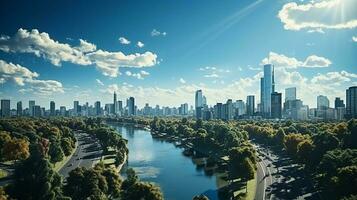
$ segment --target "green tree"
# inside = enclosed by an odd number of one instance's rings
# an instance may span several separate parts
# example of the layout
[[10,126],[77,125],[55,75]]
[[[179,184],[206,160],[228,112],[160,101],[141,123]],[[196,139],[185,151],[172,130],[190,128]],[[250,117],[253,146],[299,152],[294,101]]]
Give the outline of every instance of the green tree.
[[23,160],[29,157],[30,153],[29,152],[29,142],[24,139],[20,139],[14,138],[4,143],[3,147],[2,152],[3,155],[5,160]]
[[51,163],[54,163],[62,161],[64,157],[64,154],[60,144],[58,142],[54,141],[55,142],[51,142],[49,148],[49,152],[48,152],[49,154]]

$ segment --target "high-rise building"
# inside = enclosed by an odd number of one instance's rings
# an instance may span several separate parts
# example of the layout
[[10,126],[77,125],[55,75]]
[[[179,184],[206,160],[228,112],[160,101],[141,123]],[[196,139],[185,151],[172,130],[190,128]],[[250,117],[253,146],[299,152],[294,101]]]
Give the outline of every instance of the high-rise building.
[[338,97],[336,97],[335,100],[335,106],[336,110],[338,108],[344,108],[345,106],[344,101]]
[[128,115],[131,116],[135,115],[136,111],[135,113],[135,99],[134,97],[130,97],[127,102],[128,106],[127,104],[128,110]]
[[246,112],[248,116],[253,116],[255,112],[255,96],[253,95],[249,95],[248,97],[247,95],[246,106]]
[[301,110],[303,106],[303,102],[299,99],[295,99],[297,100],[289,100],[285,102],[284,103],[284,118],[298,120],[299,118],[299,114],[300,108]]
[[31,116],[36,117],[41,117],[41,107],[39,105],[35,105],[33,106],[32,107],[32,113],[33,115]]
[[29,103],[29,115],[32,116],[33,116],[33,108],[31,107],[35,106],[35,101],[34,100],[30,100]]
[[4,117],[10,117],[10,100],[6,99],[2,99],[1,102],[1,116]]
[[271,95],[274,91],[275,86],[274,77],[274,66],[271,64],[268,64],[264,65],[264,78],[261,79],[261,91],[262,95],[261,100],[262,111],[261,111],[264,117],[270,117],[271,111]]
[[232,99],[228,99],[226,103],[225,115],[225,119],[228,120],[232,120],[233,118],[233,104]]
[[277,92],[273,92],[271,95],[271,118],[276,119],[281,119],[282,115],[282,104],[281,100],[282,98],[282,94]]
[[224,116],[223,105],[222,103],[217,103],[215,106],[215,118],[218,119],[223,119]]
[[243,100],[237,100],[234,104],[235,113],[233,114],[237,117],[242,116],[242,115],[246,114],[246,106]]
[[285,102],[291,100],[296,100],[296,87],[292,87],[290,88],[286,88],[285,91]]
[[79,105],[79,101],[74,101],[73,112],[75,116],[78,116],[80,112]]
[[23,114],[22,101],[18,101],[17,104],[17,116],[22,116]]
[[118,108],[117,95],[115,91],[114,94],[113,99],[114,113],[112,114],[117,114],[118,112]]
[[202,119],[203,103],[203,97],[202,90],[197,90],[195,94],[195,102],[196,118],[198,119]]
[[60,116],[66,116],[66,107],[64,106],[60,106]]
[[56,115],[55,111],[56,113],[55,108],[55,103],[56,102],[52,101],[50,103],[50,116],[54,116]]
[[329,98],[328,100],[327,96],[326,96],[321,95],[317,96],[317,109],[320,110],[325,110],[330,107],[329,104]]
[[357,86],[352,86],[354,87],[349,87],[346,91],[346,118],[349,119],[353,118],[357,118]]
[[95,115],[97,116],[101,115],[101,102],[100,101],[96,101],[95,104]]

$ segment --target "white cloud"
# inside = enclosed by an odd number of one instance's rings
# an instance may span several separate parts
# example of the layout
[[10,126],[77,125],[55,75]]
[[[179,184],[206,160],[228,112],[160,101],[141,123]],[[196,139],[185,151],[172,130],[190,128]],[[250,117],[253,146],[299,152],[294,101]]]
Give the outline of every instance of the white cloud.
[[220,76],[218,74],[214,73],[210,74],[203,75],[205,76],[203,77],[210,78],[217,78]]
[[264,58],[261,63],[262,64],[272,64],[277,67],[296,68],[300,67],[315,68],[328,67],[332,63],[329,59],[322,57],[314,55],[309,56],[304,60],[306,61],[300,61],[297,59],[293,57],[289,57],[282,54],[279,54],[274,52],[270,52],[268,57]]
[[204,76],[206,78],[223,78],[225,73],[230,73],[230,70],[229,69],[225,69],[216,67],[206,66],[207,67],[203,67],[199,68],[199,71],[207,72],[206,73]]
[[131,43],[131,41],[130,41],[124,37],[119,37],[119,41],[122,45],[123,44],[127,45]]
[[31,91],[39,95],[50,95],[54,93],[63,93],[64,91],[62,83],[54,80],[42,80],[36,79],[39,77],[39,73],[33,72],[27,68],[17,64],[10,63],[0,60],[0,79],[2,84],[7,82],[9,80],[22,87],[29,87],[27,88],[22,88],[21,91],[23,92],[27,91]]
[[81,39],[79,46],[72,47],[71,45],[65,43],[61,43],[50,38],[49,34],[45,32],[41,33],[36,29],[29,31],[20,28],[16,34],[12,37],[6,36],[1,36],[0,41],[0,50],[7,52],[16,53],[18,52],[23,53],[31,53],[48,60],[53,64],[57,66],[60,66],[62,62],[69,62],[80,65],[90,65],[95,64],[97,68],[101,71],[104,76],[116,77],[120,74],[119,69],[121,67],[133,67],[137,68],[154,66],[156,63],[157,55],[149,51],[142,54],[137,53],[126,55],[121,52],[110,52],[99,49],[93,44]]
[[165,32],[160,32],[159,30],[153,29],[151,32],[151,36],[165,36],[168,34]]
[[180,83],[185,84],[187,82],[182,78],[179,79]]
[[352,41],[357,42],[357,36],[353,36],[352,39]]
[[128,76],[131,76],[136,78],[139,79],[143,79],[147,76],[151,74],[150,73],[146,71],[142,70],[141,71],[137,73],[133,73],[130,71],[126,71],[126,73],[124,73]]
[[285,29],[290,30],[299,30],[306,29],[310,31],[315,31],[320,32],[324,29],[351,29],[357,27],[357,13],[355,9],[357,5],[355,0],[322,0],[320,1],[311,1],[308,3],[299,4],[295,2],[286,3],[279,12],[278,16],[283,24]]
[[138,41],[137,44],[138,47],[140,48],[144,47],[144,43],[143,43],[140,41]]
[[104,86],[104,84],[100,79],[96,79],[96,81],[99,85]]

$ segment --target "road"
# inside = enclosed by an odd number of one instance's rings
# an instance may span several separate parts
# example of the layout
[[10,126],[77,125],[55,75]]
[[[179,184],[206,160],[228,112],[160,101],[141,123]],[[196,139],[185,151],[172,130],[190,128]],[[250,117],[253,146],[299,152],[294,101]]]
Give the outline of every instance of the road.
[[100,160],[102,153],[101,147],[97,141],[89,136],[88,134],[80,131],[79,131],[75,133],[76,139],[77,137],[78,146],[75,152],[71,158],[68,161],[59,171],[59,172],[64,178],[68,177],[69,172],[74,169],[78,167],[84,167],[89,168],[93,166],[96,162]]
[[260,145],[255,143],[254,145],[257,151],[258,156],[260,160],[257,165],[257,186],[255,198],[257,200],[285,199],[320,199],[312,184],[312,179],[308,176],[306,176],[301,166],[297,164],[291,159],[280,149],[279,151],[279,155],[270,149],[269,147]]

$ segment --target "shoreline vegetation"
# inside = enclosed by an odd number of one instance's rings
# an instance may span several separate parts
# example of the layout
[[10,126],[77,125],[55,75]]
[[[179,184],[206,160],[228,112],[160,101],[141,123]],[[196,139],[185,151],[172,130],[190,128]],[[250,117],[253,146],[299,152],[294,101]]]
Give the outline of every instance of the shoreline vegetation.
[[[159,200],[164,199],[159,187],[150,183],[140,181],[133,170],[127,169],[127,177],[124,181],[119,174],[120,169],[126,161],[128,152],[127,145],[127,141],[121,137],[121,135],[104,123],[102,119],[98,118],[64,118],[60,117],[52,118],[24,118],[6,118],[0,119],[0,154],[1,164],[0,169],[5,165],[13,169],[13,173],[7,176],[12,180],[8,182],[2,187],[0,187],[0,200],[15,199],[36,199],[40,200],[57,199],[65,200],[76,199],[80,200],[91,199],[95,200],[118,199],[124,200],[135,199],[148,199]],[[98,141],[103,151],[104,156],[111,156],[111,163],[105,164],[105,158],[90,168],[78,167],[70,172],[65,184],[57,171],[63,163],[67,163],[69,159],[76,149],[76,139],[73,132],[79,130],[90,134],[88,135]]]
[[[298,166],[304,179],[313,189],[313,195],[317,195],[321,199],[356,199],[357,192],[355,189],[357,177],[357,119],[347,121],[325,122],[283,121],[275,121],[263,120],[259,121],[245,120],[224,122],[219,120],[206,121],[198,120],[189,120],[185,118],[151,118],[137,117],[135,118],[124,118],[106,119],[110,121],[122,122],[133,124],[139,128],[151,129],[153,137],[164,139],[173,143],[178,146],[185,146],[184,155],[195,157],[199,152],[210,156],[210,160],[221,161],[228,173],[227,179],[230,185],[237,185],[240,180],[246,183],[255,177],[256,163],[255,151],[247,139],[252,139],[256,143],[267,146],[276,153],[285,155]],[[286,185],[296,192],[295,196],[300,194],[300,188],[291,188],[290,183],[286,183]],[[278,193],[280,198],[287,198],[287,193]],[[249,194],[235,197],[238,198],[251,198]],[[232,190],[226,189],[225,193],[232,195]],[[272,190],[279,190],[276,186]]]

